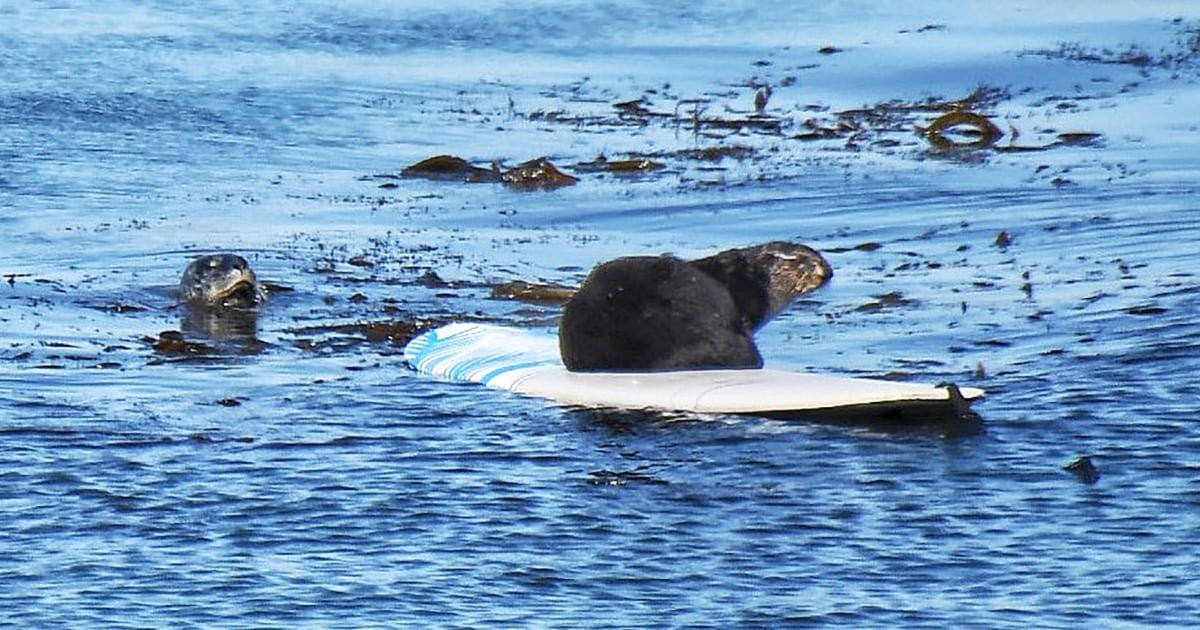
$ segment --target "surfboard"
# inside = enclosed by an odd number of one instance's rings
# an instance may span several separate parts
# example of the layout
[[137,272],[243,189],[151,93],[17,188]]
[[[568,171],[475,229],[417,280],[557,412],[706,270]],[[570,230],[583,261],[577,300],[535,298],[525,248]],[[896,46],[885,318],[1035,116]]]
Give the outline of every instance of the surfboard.
[[425,332],[411,340],[404,349],[404,359],[417,373],[456,381],[469,382],[574,406],[694,412],[708,414],[755,414],[784,417],[791,413],[864,410],[878,412],[906,408],[960,414],[972,401],[985,395],[983,390],[971,387],[941,386],[769,369],[725,369],[649,372],[569,372],[560,361],[556,332],[473,323],[452,323]]

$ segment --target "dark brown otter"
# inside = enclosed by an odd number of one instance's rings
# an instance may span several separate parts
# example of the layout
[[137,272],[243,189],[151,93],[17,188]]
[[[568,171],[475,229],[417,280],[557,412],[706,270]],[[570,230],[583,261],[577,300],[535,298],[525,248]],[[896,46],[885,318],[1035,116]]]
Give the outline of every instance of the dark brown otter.
[[832,268],[818,252],[802,244],[772,242],[723,252],[690,262],[669,255],[620,258],[597,266],[564,308],[559,330],[560,354],[569,371],[652,371],[698,369],[760,368],[763,363],[752,334],[799,296],[821,287],[832,275]]
[[233,254],[224,253],[201,256],[191,262],[182,275],[179,286],[180,296],[184,302],[195,305],[248,308],[262,304],[266,299],[266,292],[258,282],[254,272],[243,257]]

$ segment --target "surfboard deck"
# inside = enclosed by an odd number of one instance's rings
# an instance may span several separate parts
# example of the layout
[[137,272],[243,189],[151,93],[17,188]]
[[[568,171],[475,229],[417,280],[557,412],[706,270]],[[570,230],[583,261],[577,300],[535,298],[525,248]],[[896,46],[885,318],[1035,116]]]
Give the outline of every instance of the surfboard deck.
[[560,358],[555,332],[470,323],[452,323],[426,332],[412,339],[404,350],[404,359],[418,373],[458,381],[469,382],[571,405],[641,410],[658,410],[726,414],[751,414],[784,417],[831,410],[884,412],[905,407],[913,409],[963,411],[970,402],[983,396],[985,391],[970,387],[939,386],[767,369],[731,369],[647,372],[578,373],[566,370]]

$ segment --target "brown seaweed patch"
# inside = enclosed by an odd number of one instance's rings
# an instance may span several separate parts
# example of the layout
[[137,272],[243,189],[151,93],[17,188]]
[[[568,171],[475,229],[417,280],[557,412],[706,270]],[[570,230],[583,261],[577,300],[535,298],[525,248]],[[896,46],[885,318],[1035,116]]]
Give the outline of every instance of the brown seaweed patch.
[[644,125],[653,117],[672,121],[677,125],[688,125],[694,133],[709,130],[739,132],[745,130],[759,133],[778,134],[788,125],[788,121],[765,114],[766,106],[771,94],[771,86],[763,86],[755,92],[753,115],[728,117],[708,115],[706,109],[708,98],[679,100],[676,104],[674,112],[654,111],[648,107],[649,103],[643,99],[638,99],[616,103],[613,107],[618,111],[618,120]]
[[[916,129],[920,135],[932,135],[931,142],[942,142],[950,148],[982,142],[987,147],[1003,134],[991,122],[972,111],[993,107],[1010,96],[1008,91],[1002,88],[981,85],[963,98],[954,99],[932,98],[919,101],[896,100],[880,102],[870,106],[839,111],[832,118],[820,117],[809,118],[799,123],[799,128],[792,138],[803,141],[842,139],[848,149],[856,150],[865,143],[877,148],[892,149],[900,145],[902,141],[884,135],[907,132]],[[941,115],[929,128],[923,128],[915,124],[917,115],[932,113]],[[983,122],[973,119],[972,115],[984,118]],[[966,143],[959,141],[962,136],[968,138]]]
[[494,182],[500,180],[500,174],[496,168],[489,169],[475,166],[463,158],[451,155],[438,155],[423,160],[402,169],[400,173],[402,177],[413,177],[437,180],[476,182]]
[[517,280],[498,284],[492,286],[491,295],[492,299],[502,299],[513,300],[542,305],[555,305],[565,303],[576,291],[572,288],[559,285],[545,284],[535,284],[524,281]]
[[574,164],[574,170],[582,172],[607,172],[617,174],[642,174],[659,170],[665,168],[664,164],[645,157],[637,157],[626,159],[610,160],[602,155],[591,161]]
[[683,150],[676,153],[678,157],[704,161],[718,161],[726,158],[739,159],[750,157],[755,154],[755,149],[751,147],[743,145],[726,145],[704,148]]
[[899,291],[895,291],[885,294],[872,296],[876,300],[859,305],[855,310],[859,312],[876,312],[891,308],[916,305],[917,301],[903,296]]
[[621,115],[626,115],[639,117],[660,116],[669,116],[669,114],[658,113],[654,112],[647,107],[649,103],[643,98],[636,99],[619,102],[613,104],[613,108]]
[[1141,68],[1157,67],[1168,68],[1180,66],[1193,59],[1198,52],[1188,49],[1173,51],[1163,50],[1155,54],[1138,45],[1130,45],[1123,49],[1101,48],[1088,47],[1078,43],[1063,43],[1058,49],[1031,51],[1027,54],[1037,55],[1052,59],[1061,59],[1073,61],[1106,65],[1123,65]]
[[548,190],[576,184],[580,180],[573,176],[562,172],[547,159],[543,157],[534,159],[520,164],[502,173],[501,180],[507,185],[513,188],[531,190],[535,189]]
[[462,158],[450,155],[439,155],[421,161],[402,169],[401,176],[448,181],[460,181],[468,183],[491,183],[500,182],[517,189],[531,190],[536,189],[548,190],[577,183],[578,179],[561,171],[545,158],[538,158],[524,162],[510,169],[502,171],[498,164],[493,163],[490,169],[476,166]]
[[917,131],[922,135],[934,146],[940,149],[973,148],[979,149],[991,147],[1003,136],[1003,132],[985,116],[970,111],[956,110],[944,114],[938,117],[925,128],[917,127]]
[[757,115],[752,117],[725,118],[707,117],[693,119],[693,125],[697,128],[708,128],[722,130],[738,131],[749,129],[760,132],[781,133],[785,124],[783,120],[767,116]]
[[214,346],[198,342],[188,341],[182,332],[177,330],[161,331],[157,338],[151,337],[143,338],[151,346],[156,353],[171,356],[205,356],[215,353]]
[[1072,146],[1096,146],[1100,145],[1103,137],[1102,134],[1093,132],[1066,132],[1057,134],[1057,144]]
[[832,247],[823,249],[823,251],[830,253],[844,253],[852,251],[871,252],[876,251],[882,248],[883,244],[871,241],[852,246]]
[[301,349],[315,351],[340,351],[364,344],[379,344],[384,343],[401,348],[415,336],[439,324],[439,322],[406,319],[398,320],[364,321],[360,322],[307,326],[287,331],[297,336],[294,344]]

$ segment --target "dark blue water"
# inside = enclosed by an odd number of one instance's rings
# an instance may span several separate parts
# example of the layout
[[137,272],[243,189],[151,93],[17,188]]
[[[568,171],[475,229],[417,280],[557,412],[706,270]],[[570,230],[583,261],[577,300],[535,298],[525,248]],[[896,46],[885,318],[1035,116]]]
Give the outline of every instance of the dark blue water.
[[[1200,12],[1182,3],[923,4],[917,9],[828,1],[803,9],[759,3],[294,3],[286,8],[254,0],[235,3],[0,3],[0,494],[0,623],[17,627],[776,626],[1191,627],[1200,616],[1196,539],[1200,534],[1198,195]],[[576,284],[593,264],[617,255],[669,251],[691,257],[772,239],[799,239],[827,252],[836,280],[765,327],[758,342],[772,367],[983,386],[986,434],[954,437],[740,417],[670,416],[566,409],[485,389],[418,378],[401,364],[402,323],[469,318],[526,326],[553,326],[557,307],[490,298],[490,284],[515,280]],[[171,288],[193,254],[237,250],[277,289],[250,338],[215,334],[175,305]],[[391,177],[403,166],[442,152],[507,165],[544,155],[582,180],[571,188],[536,192]],[[939,151],[914,131],[940,114],[932,107],[980,90],[970,108],[988,116],[1005,135],[988,149]],[[581,167],[599,157],[651,156],[663,169],[625,176]],[[155,352],[154,339],[176,328],[208,350],[192,358]],[[1062,467],[1088,455],[1101,474],[1089,485]],[[652,115],[623,115],[612,105],[638,99]],[[754,94],[772,86],[765,111],[755,114]]]

